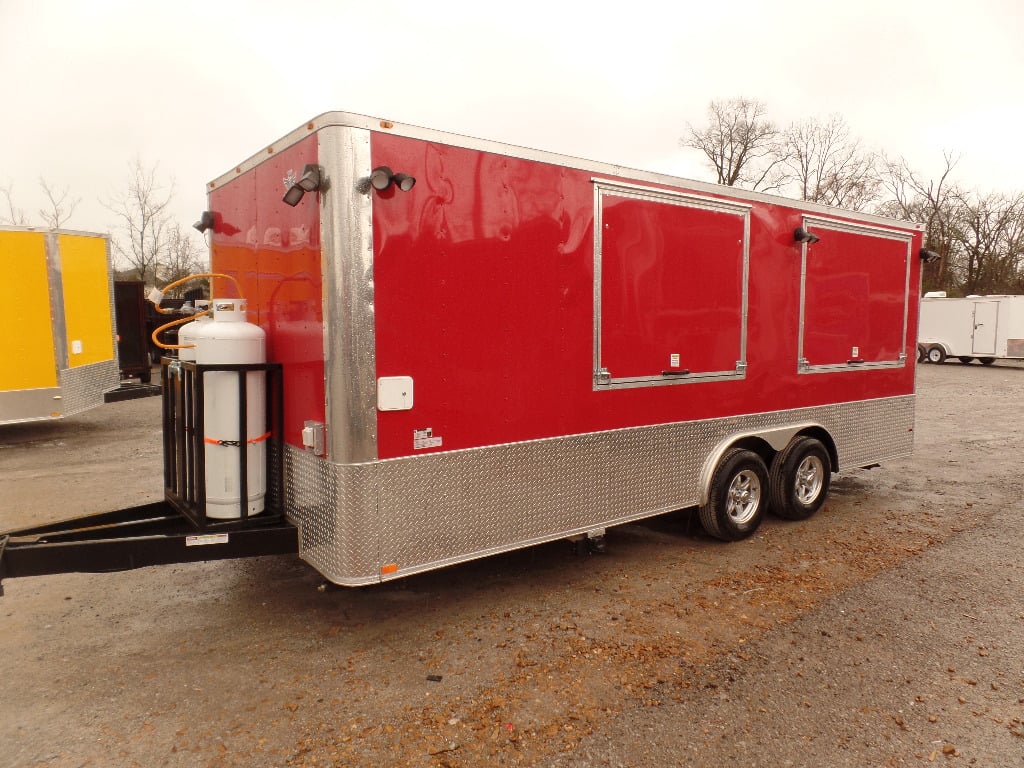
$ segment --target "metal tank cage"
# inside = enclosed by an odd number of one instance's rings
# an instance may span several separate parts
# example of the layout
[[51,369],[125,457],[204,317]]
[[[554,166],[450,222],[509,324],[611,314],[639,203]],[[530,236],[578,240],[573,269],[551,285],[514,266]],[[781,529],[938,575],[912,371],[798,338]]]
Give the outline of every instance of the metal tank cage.
[[[276,363],[226,364],[206,364],[163,358],[161,368],[164,456],[164,484],[166,501],[200,531],[235,529],[247,523],[258,525],[278,522],[282,519],[283,429],[282,366]],[[238,380],[239,435],[246,435],[248,402],[247,373],[264,371],[266,378],[265,411],[269,434],[266,453],[266,493],[263,512],[250,516],[248,509],[248,454],[244,440],[239,440],[239,518],[224,520],[211,520],[206,513],[206,491],[204,383],[205,374],[212,372],[235,372]]]

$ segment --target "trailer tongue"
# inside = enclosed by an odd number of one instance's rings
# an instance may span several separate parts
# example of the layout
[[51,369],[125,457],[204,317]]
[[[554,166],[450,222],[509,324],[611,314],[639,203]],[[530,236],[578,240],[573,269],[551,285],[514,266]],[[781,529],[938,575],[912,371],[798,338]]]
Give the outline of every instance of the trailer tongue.
[[2,579],[73,572],[96,573],[127,570],[156,565],[281,554],[296,554],[298,550],[298,532],[294,526],[284,520],[262,520],[260,524],[237,525],[219,530],[215,533],[201,532],[168,502],[157,502],[145,505],[7,533],[0,537],[0,595],[4,594]]
[[[284,519],[281,502],[280,406],[273,403],[280,397],[280,366],[266,363],[201,363],[164,358],[161,369],[164,458],[164,501],[33,527],[0,533],[0,596],[4,578],[75,572],[95,573],[126,570],[155,565],[298,553],[298,528]],[[234,316],[228,334],[233,338],[253,334],[237,330]],[[208,489],[212,484],[218,492],[215,502],[210,502]],[[217,410],[207,419],[207,405],[216,404]],[[200,342],[198,347],[208,359],[208,349]],[[210,437],[209,428],[218,430],[218,438]],[[225,309],[229,316],[237,314],[237,308]],[[255,454],[253,444],[264,449]]]

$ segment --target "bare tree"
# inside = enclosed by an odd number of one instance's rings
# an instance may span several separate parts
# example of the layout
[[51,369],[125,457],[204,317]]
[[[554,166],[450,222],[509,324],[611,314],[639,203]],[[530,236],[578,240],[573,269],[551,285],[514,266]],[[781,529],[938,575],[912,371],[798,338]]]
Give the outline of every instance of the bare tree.
[[28,225],[28,221],[23,210],[16,208],[13,201],[13,182],[9,182],[6,187],[0,187],[0,192],[4,196],[7,210],[6,214],[0,214],[0,224],[8,224],[18,226],[24,226]]
[[958,255],[954,236],[960,190],[952,181],[951,175],[959,159],[950,152],[944,152],[945,167],[937,179],[925,180],[912,170],[904,158],[887,162],[882,181],[891,198],[877,207],[880,213],[925,224],[925,247],[941,256],[938,261],[924,266],[922,283],[925,290],[957,291],[956,276]]
[[189,230],[183,230],[176,221],[167,227],[166,252],[166,258],[159,266],[159,278],[169,283],[197,273],[204,271],[204,252],[189,235]]
[[1024,193],[1018,192],[1012,195],[1002,195],[1003,209],[1000,219],[997,246],[991,260],[991,293],[1014,293],[1021,280],[1024,263]]
[[1024,215],[1024,195],[1018,193],[1015,197],[994,193],[982,197],[977,194],[959,192],[956,197],[957,204],[953,240],[960,257],[957,264],[960,290],[966,295],[1000,293],[1013,284],[1020,265],[1021,220]]
[[1016,213],[1008,221],[1005,233],[1005,240],[1007,252],[1006,260],[1011,272],[1005,285],[1001,288],[1000,292],[1010,294],[1024,294],[1024,194],[1017,193]]
[[729,186],[739,186],[753,190],[768,191],[779,189],[786,180],[782,172],[785,149],[780,131],[775,124],[766,118],[766,107],[763,102],[741,98],[736,98],[723,101],[712,101],[708,108],[708,126],[699,129],[688,123],[687,135],[681,141],[682,146],[698,150],[704,154],[717,175],[717,182]]
[[156,177],[156,166],[147,169],[137,156],[130,165],[130,176],[125,191],[102,204],[117,216],[120,235],[112,237],[112,245],[116,256],[132,268],[140,280],[152,282],[156,279],[159,265],[166,262],[168,253],[169,223],[168,208],[173,196],[173,181],[167,190],[160,186]]
[[45,178],[39,177],[39,183],[47,197],[49,203],[49,207],[39,209],[39,214],[48,228],[58,229],[69,220],[81,199],[77,198],[69,199],[69,189],[66,185],[62,190],[58,190],[50,185]]
[[833,115],[824,121],[812,119],[792,124],[784,133],[784,163],[788,168],[799,199],[860,211],[878,201],[881,183],[877,170],[878,161],[875,154],[863,148],[859,139],[851,137],[850,130],[841,116]]

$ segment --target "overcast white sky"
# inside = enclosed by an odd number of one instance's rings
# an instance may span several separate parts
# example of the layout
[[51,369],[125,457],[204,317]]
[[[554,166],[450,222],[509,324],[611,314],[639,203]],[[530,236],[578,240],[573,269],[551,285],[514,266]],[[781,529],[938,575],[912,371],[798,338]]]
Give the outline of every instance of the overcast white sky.
[[205,206],[204,184],[319,113],[342,110],[608,162],[709,180],[697,154],[678,147],[687,122],[702,125],[709,100],[742,96],[762,100],[778,123],[838,112],[867,144],[907,158],[926,176],[941,170],[943,149],[962,154],[957,180],[983,191],[1016,191],[1024,187],[1024,2],[1020,0],[853,0],[748,0],[577,2],[522,0],[508,3],[380,0],[224,1],[214,0],[0,0],[0,68],[4,93],[0,132],[0,186],[13,185],[14,201],[34,221],[43,202],[39,176],[83,199],[67,226],[86,231],[110,231],[116,220],[98,201],[113,196],[127,179],[131,158],[138,156],[175,190],[174,214],[188,228]]

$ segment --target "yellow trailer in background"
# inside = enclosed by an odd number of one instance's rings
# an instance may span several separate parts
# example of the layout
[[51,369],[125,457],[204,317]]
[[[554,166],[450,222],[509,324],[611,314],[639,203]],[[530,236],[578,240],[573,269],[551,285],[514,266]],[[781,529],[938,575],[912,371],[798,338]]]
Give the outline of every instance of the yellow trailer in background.
[[0,424],[62,418],[102,404],[105,391],[117,387],[120,379],[115,339],[112,276],[108,236],[98,234],[19,227],[0,227],[0,307],[6,320],[0,337]]

